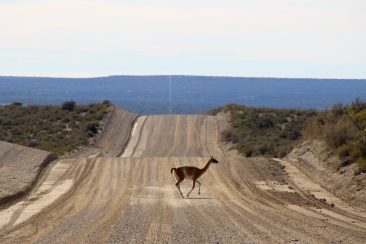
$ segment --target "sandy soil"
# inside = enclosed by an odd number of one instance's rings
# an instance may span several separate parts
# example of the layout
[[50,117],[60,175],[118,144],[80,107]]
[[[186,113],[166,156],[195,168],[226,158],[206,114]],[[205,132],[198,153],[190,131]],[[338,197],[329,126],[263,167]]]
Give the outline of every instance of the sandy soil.
[[[277,161],[264,159],[246,159],[218,143],[220,120],[210,116],[151,116],[139,118],[134,127],[131,139],[124,153],[119,157],[94,157],[62,161],[49,169],[43,179],[21,206],[13,206],[0,212],[0,243],[7,243],[200,243],[366,243],[366,218],[351,211],[347,211],[337,206],[333,207],[311,196],[310,192],[298,181],[301,174],[290,174],[291,165],[284,165]],[[219,161],[219,165],[212,165],[202,177],[201,196],[195,190],[188,199],[182,199],[174,185],[175,181],[170,172],[170,168],[184,165],[203,166],[209,155],[214,155]],[[186,194],[191,186],[190,180],[182,183],[182,191]]]

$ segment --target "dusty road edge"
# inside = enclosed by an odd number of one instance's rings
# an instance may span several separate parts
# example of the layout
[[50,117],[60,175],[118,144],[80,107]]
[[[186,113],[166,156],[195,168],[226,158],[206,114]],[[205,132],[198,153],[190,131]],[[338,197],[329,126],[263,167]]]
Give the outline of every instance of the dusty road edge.
[[13,194],[5,196],[1,198],[0,199],[0,209],[6,208],[8,206],[13,204],[14,203],[19,201],[28,195],[34,188],[38,183],[40,179],[42,179],[43,174],[50,164],[56,160],[56,158],[55,154],[51,153],[43,160],[43,161],[40,165],[37,171],[36,175],[30,183],[21,190]]
[[121,157],[124,153],[127,148],[127,147],[130,142],[132,138],[132,134],[134,129],[136,125],[136,123],[138,119],[140,116],[138,115],[136,116],[135,117],[132,122],[132,126],[130,131],[128,137],[127,141],[126,141],[121,150],[116,156],[117,157]]

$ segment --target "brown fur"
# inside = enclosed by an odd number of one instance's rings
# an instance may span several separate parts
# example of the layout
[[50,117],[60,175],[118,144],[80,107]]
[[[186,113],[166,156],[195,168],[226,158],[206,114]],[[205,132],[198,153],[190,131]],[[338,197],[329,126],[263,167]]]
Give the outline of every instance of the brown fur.
[[201,184],[197,179],[206,172],[209,167],[211,163],[218,163],[218,162],[212,155],[210,159],[202,169],[196,167],[188,166],[184,166],[170,169],[172,174],[174,170],[175,178],[176,176],[177,183],[175,184],[179,191],[182,197],[184,198],[184,197],[180,189],[180,183],[185,179],[191,179],[193,180],[193,184],[192,188],[188,194],[187,195],[187,199],[189,195],[193,190],[196,182],[199,184],[199,189],[198,194],[200,194],[200,188]]

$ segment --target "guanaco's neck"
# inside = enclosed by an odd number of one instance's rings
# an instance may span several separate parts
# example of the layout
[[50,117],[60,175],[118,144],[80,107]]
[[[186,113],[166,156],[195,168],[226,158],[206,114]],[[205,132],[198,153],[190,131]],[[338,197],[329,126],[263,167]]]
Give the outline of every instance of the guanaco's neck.
[[200,174],[200,175],[204,174],[209,167],[211,163],[210,159],[206,164],[200,171],[201,171]]

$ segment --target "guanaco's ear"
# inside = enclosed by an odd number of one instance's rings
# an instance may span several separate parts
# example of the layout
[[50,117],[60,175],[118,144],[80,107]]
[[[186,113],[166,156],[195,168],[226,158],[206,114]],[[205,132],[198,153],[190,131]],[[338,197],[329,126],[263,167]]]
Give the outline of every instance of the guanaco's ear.
[[213,159],[213,156],[210,156],[211,159]]

